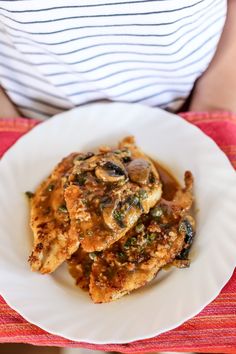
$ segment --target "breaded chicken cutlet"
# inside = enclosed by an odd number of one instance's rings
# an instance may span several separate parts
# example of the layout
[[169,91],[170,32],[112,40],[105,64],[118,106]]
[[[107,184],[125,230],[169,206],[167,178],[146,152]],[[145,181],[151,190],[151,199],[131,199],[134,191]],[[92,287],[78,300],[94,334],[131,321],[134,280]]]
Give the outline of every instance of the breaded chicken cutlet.
[[158,271],[164,266],[174,261],[177,266],[186,266],[189,262],[187,258],[189,249],[193,240],[195,225],[194,219],[190,216],[189,211],[193,203],[192,191],[193,179],[191,173],[185,172],[185,187],[178,189],[172,201],[161,200],[147,215],[143,214],[139,219],[136,225],[123,237],[103,252],[99,252],[86,254],[82,249],[79,249],[68,262],[69,270],[71,274],[76,280],[77,285],[89,291],[91,297],[94,303],[98,303],[109,302],[115,300],[132,291],[143,286],[154,278]]
[[189,172],[185,172],[185,188],[180,188],[171,175],[166,174],[163,168],[157,165],[135,145],[134,137],[127,137],[120,142],[117,148],[101,147],[97,153],[74,153],[63,159],[55,168],[49,177],[42,182],[31,199],[31,226],[34,236],[34,244],[32,253],[29,258],[31,269],[43,273],[51,273],[67,259],[69,271],[79,287],[88,291],[94,303],[103,303],[113,301],[151,281],[162,267],[171,263],[179,267],[189,266],[188,254],[195,232],[195,222],[189,211],[193,202],[193,175]]
[[77,160],[68,179],[68,185],[65,189],[64,195],[71,222],[71,227],[80,240],[82,247],[86,252],[101,251],[105,249],[118,240],[128,232],[137,221],[140,216],[149,212],[150,208],[154,206],[161,197],[162,191],[162,187],[158,173],[151,160],[137,148],[132,138],[126,138],[121,143],[119,149],[102,151],[90,157],[85,160],[81,159]]
[[30,201],[31,207],[30,225],[34,234],[33,250],[29,258],[29,262],[32,270],[41,272],[42,273],[51,273],[77,250],[79,246],[79,242],[77,237],[70,233],[70,219],[65,205],[64,192],[65,175],[72,168],[74,159],[77,154],[73,153],[61,161],[55,168],[49,177],[45,179],[37,189]]
[[30,223],[34,236],[34,245],[29,261],[32,270],[44,273],[51,273],[78,249],[80,242],[86,251],[92,251],[103,250],[124,235],[135,223],[142,213],[147,213],[152,206],[160,199],[162,191],[159,176],[151,161],[136,148],[133,140],[129,138],[130,145],[137,150],[136,156],[143,158],[134,158],[131,151],[127,148],[102,151],[96,154],[92,153],[74,153],[63,159],[55,168],[49,177],[44,180],[36,191],[31,201],[31,219]]

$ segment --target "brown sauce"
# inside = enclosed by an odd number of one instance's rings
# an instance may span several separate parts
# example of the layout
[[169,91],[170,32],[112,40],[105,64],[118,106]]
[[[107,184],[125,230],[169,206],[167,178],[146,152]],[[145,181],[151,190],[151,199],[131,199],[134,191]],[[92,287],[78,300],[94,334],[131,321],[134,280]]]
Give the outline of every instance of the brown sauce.
[[162,197],[167,200],[172,200],[176,192],[179,187],[179,184],[176,179],[167,168],[163,167],[161,164],[156,161],[152,159],[152,161],[157,169],[159,173],[161,181],[163,185],[163,192]]

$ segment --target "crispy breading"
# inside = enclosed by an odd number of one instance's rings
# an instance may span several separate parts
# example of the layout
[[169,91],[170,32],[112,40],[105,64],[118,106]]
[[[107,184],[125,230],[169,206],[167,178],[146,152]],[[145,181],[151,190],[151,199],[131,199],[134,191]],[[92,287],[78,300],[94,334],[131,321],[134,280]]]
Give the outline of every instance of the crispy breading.
[[[158,271],[165,265],[175,261],[178,266],[188,265],[188,260],[182,258],[191,245],[195,227],[194,219],[190,216],[189,212],[193,201],[192,192],[193,178],[190,172],[185,172],[185,187],[178,189],[172,201],[167,201],[163,199],[146,215],[143,214],[139,219],[137,224],[123,237],[104,251],[90,254],[84,254],[83,263],[80,258],[75,253],[70,269],[72,275],[77,279],[79,286],[85,278],[85,264],[86,266],[86,289],[89,285],[89,292],[93,302],[98,303],[110,302],[117,299],[134,290],[143,286],[154,278]],[[79,276],[76,278],[76,272],[71,271],[74,268],[79,267]],[[88,280],[88,273],[90,276]]]
[[[149,158],[140,152],[133,142],[127,147],[115,150],[104,149],[99,153],[84,160],[80,159],[76,162],[68,181],[69,184],[65,190],[65,198],[71,221],[71,225],[74,233],[78,235],[83,249],[87,252],[100,251],[105,249],[125,235],[130,228],[136,223],[141,214],[149,212],[150,208],[154,206],[161,197],[162,191],[162,186],[157,172],[153,164]],[[135,154],[131,153],[135,150]]]
[[29,261],[32,271],[39,271],[42,273],[51,273],[63,262],[75,252],[79,245],[78,237],[74,233],[70,233],[70,221],[64,198],[64,184],[66,180],[66,175],[73,166],[73,161],[77,154],[73,153],[61,161],[55,168],[52,173],[37,189],[31,201],[31,217],[30,224],[33,231],[34,239],[33,251],[29,258]]

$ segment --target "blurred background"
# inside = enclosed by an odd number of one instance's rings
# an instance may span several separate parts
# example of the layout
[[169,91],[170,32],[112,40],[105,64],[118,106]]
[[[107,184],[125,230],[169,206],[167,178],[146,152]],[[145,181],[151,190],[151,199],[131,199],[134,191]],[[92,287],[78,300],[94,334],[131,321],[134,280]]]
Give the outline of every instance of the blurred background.
[[[43,347],[35,346],[24,344],[0,344],[0,354],[104,354],[106,353],[104,352],[85,349],[79,348],[69,348],[47,347]],[[154,353],[157,354],[197,354],[195,353],[186,353],[177,352],[179,353],[173,352],[166,352],[164,353]],[[110,354],[115,354],[114,352]],[[136,353],[139,354],[143,354],[141,353]],[[206,353],[204,354],[208,354],[210,353]],[[224,353],[220,353],[218,354],[222,354]],[[144,353],[147,354],[149,353]],[[205,353],[200,353],[203,354]]]

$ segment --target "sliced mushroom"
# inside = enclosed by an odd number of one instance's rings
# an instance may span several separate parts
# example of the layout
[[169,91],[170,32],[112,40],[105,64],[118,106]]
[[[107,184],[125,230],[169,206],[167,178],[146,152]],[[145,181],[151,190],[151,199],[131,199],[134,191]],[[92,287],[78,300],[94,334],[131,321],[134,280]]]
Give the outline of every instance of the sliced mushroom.
[[103,209],[102,213],[104,221],[107,226],[108,227],[112,230],[116,230],[116,229],[121,226],[118,226],[116,220],[114,219],[114,215],[113,215],[116,208],[116,204],[118,203],[112,203],[114,204],[106,205]]
[[78,159],[74,161],[74,167],[69,177],[69,181],[73,183],[77,178],[77,176],[83,175],[85,171],[86,172],[91,172],[99,165],[100,157],[97,155],[92,156],[91,154],[91,156],[80,160]]
[[119,149],[113,150],[113,154],[115,154],[124,164],[125,162],[125,164],[130,162],[131,160],[131,151],[129,149],[125,148],[121,149]]
[[73,164],[80,164],[82,160],[83,161],[84,161],[94,156],[94,153],[92,152],[88,152],[86,153],[80,153],[75,156],[77,157],[75,157],[73,162],[75,163]]
[[115,183],[126,180],[126,172],[122,164],[118,161],[114,161],[110,160],[103,163],[102,166],[98,166],[95,170],[95,173],[96,177],[104,182],[109,183]]
[[176,260],[188,260],[189,252],[194,239],[195,233],[195,220],[189,215],[186,216],[186,217],[182,219],[179,225],[179,231],[183,233],[185,233],[185,238],[184,243],[185,243],[183,248],[179,255],[176,258]]
[[151,167],[150,163],[146,160],[141,158],[138,158],[133,160],[128,164],[127,169],[130,180],[133,182],[141,184],[147,184],[149,181],[149,177],[151,169]]

